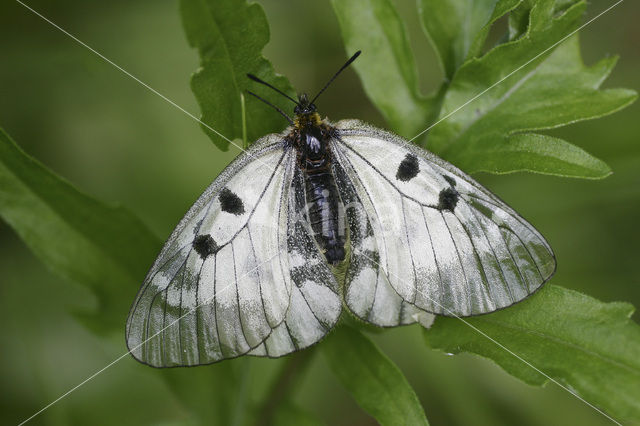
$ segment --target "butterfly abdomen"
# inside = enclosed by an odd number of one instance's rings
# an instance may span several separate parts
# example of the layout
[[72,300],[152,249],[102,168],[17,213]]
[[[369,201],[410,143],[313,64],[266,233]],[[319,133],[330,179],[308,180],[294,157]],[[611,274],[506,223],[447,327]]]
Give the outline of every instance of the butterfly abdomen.
[[345,255],[344,247],[345,241],[345,225],[343,216],[339,214],[341,204],[334,178],[329,170],[315,173],[305,173],[305,188],[307,216],[315,238],[322,249],[328,262],[335,265],[344,259]]

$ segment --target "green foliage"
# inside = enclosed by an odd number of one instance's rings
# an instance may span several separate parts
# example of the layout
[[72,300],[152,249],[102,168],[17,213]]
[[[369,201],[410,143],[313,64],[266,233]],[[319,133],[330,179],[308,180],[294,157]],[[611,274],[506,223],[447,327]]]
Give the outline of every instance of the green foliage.
[[273,417],[273,424],[280,426],[319,426],[324,423],[307,411],[289,402],[285,401],[285,403],[281,404]]
[[[441,62],[445,77],[438,91],[426,97],[418,91],[418,74],[404,23],[390,0],[331,0],[348,53],[362,48],[363,54],[354,65],[368,96],[396,132],[411,137],[446,116],[419,142],[469,172],[505,173],[523,170],[561,176],[601,178],[611,173],[609,166],[567,141],[536,132],[610,114],[630,104],[637,95],[628,89],[599,89],[617,61],[610,57],[588,67],[582,63],[577,35],[548,51],[461,110],[455,110],[579,27],[585,6],[584,1],[448,0],[418,0],[419,18]],[[84,316],[84,322],[99,331],[123,330],[126,313],[144,274],[159,249],[159,243],[142,222],[122,208],[109,207],[80,192],[23,152],[5,133],[0,131],[0,215],[55,274],[89,287],[96,296],[99,316]],[[640,332],[629,319],[633,308],[623,303],[605,304],[578,293],[550,285],[526,302],[496,313],[469,319],[470,323],[620,420],[639,418]],[[243,111],[248,119],[246,135],[249,141],[282,128],[282,119],[254,99],[246,99],[244,112],[240,96],[248,88],[288,111],[291,105],[245,77],[249,71],[293,95],[288,79],[278,76],[261,52],[269,39],[269,28],[261,6],[241,0],[180,0],[182,19],[189,43],[199,51],[201,66],[190,82],[205,122],[231,139],[243,138]],[[427,424],[425,414],[412,388],[398,368],[360,331],[342,324],[320,345],[331,369],[360,406],[382,424]],[[243,382],[248,360],[240,359],[209,367],[162,371],[161,375],[199,424],[242,424],[238,411],[251,406]],[[428,346],[451,353],[470,352],[492,359],[512,375],[532,385],[544,385],[545,378],[457,319],[439,318],[425,335]],[[316,418],[285,398],[273,415],[278,424],[317,424]],[[491,26],[508,13],[508,31],[500,42],[483,53]],[[229,143],[203,127],[219,148],[226,150]]]
[[[181,0],[180,5],[183,24],[190,45],[198,49],[201,66],[191,79],[191,86],[202,110],[202,121],[230,139],[243,139],[243,113],[241,95],[250,90],[265,98],[286,111],[291,111],[291,103],[282,97],[274,97],[269,89],[248,79],[245,74],[251,73],[272,84],[291,95],[295,95],[287,79],[276,75],[271,64],[262,55],[262,50],[269,40],[269,27],[261,5],[238,0]],[[251,97],[245,101],[246,115],[249,119],[246,125],[246,136],[249,143],[262,136],[282,129],[282,118],[256,99]],[[229,143],[206,127],[201,127],[219,148],[227,151]]]
[[[100,333],[122,333],[129,308],[149,265],[160,248],[160,241],[131,213],[120,207],[110,207],[82,193],[29,156],[15,144],[5,132],[0,129],[0,215],[18,234],[40,260],[56,274],[90,288],[98,303],[96,312],[77,314],[85,325]],[[165,370],[163,375],[181,401],[195,413],[197,419],[204,423],[229,424],[235,414],[229,408],[240,396],[238,378],[246,360],[233,360],[238,369],[218,365],[206,370],[184,369],[179,371]],[[126,351],[123,343],[119,351]]]
[[393,129],[404,135],[415,134],[423,128],[426,118],[432,114],[434,98],[426,98],[419,93],[417,70],[404,25],[390,0],[332,0],[333,7],[340,24],[343,38],[347,51],[351,54],[358,50],[364,51],[353,66],[360,77],[365,91]]
[[245,412],[249,406],[249,398],[245,374],[248,368],[248,358],[231,360],[225,364],[216,364],[201,368],[165,369],[161,370],[162,377],[172,390],[181,403],[188,409],[195,424],[210,425],[226,425],[241,424],[242,417],[247,417]]
[[18,147],[5,132],[0,129],[0,215],[18,234],[40,260],[55,273],[65,278],[90,288],[97,296],[98,310],[92,320],[87,315],[85,320],[101,331],[120,329],[138,285],[160,246],[158,239],[150,233],[143,223],[121,207],[109,207],[78,191],[72,185],[49,170]]
[[[545,135],[529,133],[516,133],[508,137],[508,141],[492,150],[488,148],[471,161],[483,162],[483,166],[476,171],[490,171],[497,173],[507,165],[508,169],[503,172],[528,171],[567,177],[592,178],[596,179],[608,176],[612,172],[607,164],[585,152],[584,150],[561,139]],[[499,140],[497,135],[493,142]]]
[[[535,296],[515,306],[491,314],[464,319],[465,321],[493,338],[529,363],[579,394],[620,421],[625,422],[640,418],[640,357],[640,327],[630,320],[634,307],[626,303],[604,303],[574,291],[553,285],[547,285]],[[428,346],[450,353],[471,352],[493,360],[510,374],[532,385],[542,385],[548,380],[532,368],[459,319],[439,317],[431,328],[424,332]]]
[[[430,96],[430,108],[411,109],[418,114],[403,114],[407,102],[386,93],[402,93],[411,88],[413,98],[423,99],[416,89],[415,71],[405,85],[398,84],[375,65],[376,58],[356,68],[363,81],[368,95],[385,117],[402,117],[388,120],[390,125],[396,132],[409,138],[432,126],[427,139],[418,139],[420,144],[470,173],[482,171],[496,173],[526,171],[572,177],[601,178],[611,173],[608,166],[579,148],[559,139],[542,136],[531,132],[563,126],[577,121],[601,117],[627,107],[637,96],[634,91],[625,89],[598,90],[615,65],[616,58],[607,58],[588,68],[582,62],[576,35],[554,49],[555,45],[579,26],[586,4],[582,1],[570,1],[556,5],[553,0],[519,2],[506,0],[462,2],[455,0],[438,1],[420,0],[419,11],[424,30],[431,40],[441,61],[446,78],[438,92]],[[403,42],[383,43],[359,29],[361,23],[372,13],[354,6],[348,1],[335,0],[333,4],[342,26],[343,36],[349,51],[359,42],[365,52],[363,57],[400,58],[414,71],[413,58],[405,37],[395,37]],[[508,38],[480,56],[491,25],[511,10]],[[402,33],[397,14],[387,9],[384,14],[374,15]],[[380,0],[380,4],[392,9],[390,3]],[[526,64],[523,68],[511,75],[513,71]],[[394,63],[389,58],[382,63]]]
[[[604,177],[610,173],[604,164],[594,167],[595,159],[584,151],[580,155],[566,143],[544,144],[529,131],[553,128],[581,120],[599,117],[616,111],[630,104],[637,97],[634,91],[623,89],[598,90],[600,85],[609,74],[616,62],[616,58],[607,58],[591,67],[585,67],[580,57],[577,36],[564,43],[543,61],[526,67],[508,78],[499,85],[433,128],[428,141],[430,149],[469,172],[485,171],[499,173],[523,170],[576,177]],[[444,99],[441,117],[445,116],[504,76],[514,68],[511,64],[522,63],[531,58],[531,47],[526,45],[526,36],[513,42],[499,46],[480,59],[470,61],[458,70]],[[553,171],[552,156],[566,162],[565,151],[572,154],[573,161]],[[578,9],[579,3],[556,20],[568,19],[572,10]],[[522,149],[513,139],[523,140],[523,133],[528,142]],[[542,34],[554,29],[540,28]],[[544,45],[539,41],[533,49]],[[565,24],[567,30],[575,25]],[[532,39],[536,33],[530,32]]]
[[437,52],[446,78],[450,80],[456,71],[467,59],[479,56],[492,24],[520,4],[523,0],[451,0],[447,1],[437,0],[418,0],[419,15],[425,31]]
[[415,393],[398,367],[378,349],[374,343],[356,330],[345,325],[336,328],[326,340],[322,347],[327,360],[332,370],[342,384],[354,398],[361,407],[375,418],[380,424],[385,425],[405,424],[410,425],[428,425],[424,412]]

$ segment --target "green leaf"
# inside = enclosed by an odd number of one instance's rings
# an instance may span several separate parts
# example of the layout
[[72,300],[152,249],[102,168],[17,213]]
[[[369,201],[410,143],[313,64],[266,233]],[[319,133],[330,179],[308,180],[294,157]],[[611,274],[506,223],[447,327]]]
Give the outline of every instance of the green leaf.
[[[509,38],[513,40],[525,34],[527,30],[529,23],[531,11],[539,0],[523,0],[521,6],[511,12],[509,16]],[[553,15],[558,15],[564,12],[575,4],[581,0],[555,0],[551,6],[553,11]]]
[[[534,6],[537,0],[524,0],[521,5],[510,13],[508,21],[509,27],[509,39],[514,40],[520,37],[526,33],[528,27],[531,10]],[[575,3],[576,0],[569,0],[570,3]]]
[[338,327],[326,340],[321,347],[330,367],[341,383],[351,394],[359,405],[382,425],[391,425],[402,424],[413,425],[428,424],[424,411],[415,393],[397,366],[377,348],[373,342],[356,330],[348,326],[343,325]]
[[382,114],[394,131],[407,137],[411,137],[421,130],[432,113],[434,100],[423,96],[419,93],[417,71],[414,58],[409,43],[406,28],[390,0],[331,0],[340,25],[342,35],[347,51],[351,54],[361,49],[363,53],[353,65],[363,84],[365,92]]
[[[529,163],[528,171],[590,178],[606,176],[608,172],[599,165],[595,171],[592,166],[600,162],[582,152],[581,160],[554,172],[554,167],[570,158],[576,160],[577,148],[555,141],[555,151],[548,150],[549,138],[513,137],[517,133],[558,127],[578,121],[600,117],[622,109],[635,100],[636,92],[624,89],[598,90],[615,65],[616,58],[607,58],[590,67],[583,65],[577,36],[572,37],[554,50],[552,54],[545,54],[485,93],[482,92],[555,43],[578,25],[584,8],[583,1],[575,3],[559,15],[554,15],[553,1],[541,0],[531,7],[526,35],[496,47],[481,58],[468,60],[456,73],[443,102],[440,117],[447,117],[432,129],[428,139],[429,149],[470,173],[481,171],[504,173],[522,170],[524,163]],[[528,148],[535,147],[531,152],[520,150],[516,143],[527,140]],[[519,150],[519,155],[495,156],[500,152],[512,153]],[[473,102],[461,109],[457,109],[480,94]],[[541,157],[540,152],[546,152],[546,160]]]
[[[464,319],[471,324],[543,372],[574,391],[588,401],[622,422],[640,418],[640,327],[629,319],[634,308],[626,303],[604,303],[574,291],[549,284],[534,296],[510,308],[490,314]],[[471,352],[493,360],[510,374],[532,385],[541,385],[548,381],[545,377],[458,319],[438,317],[431,329],[425,331],[426,341],[430,347],[450,353]]]
[[53,173],[18,147],[5,132],[0,129],[0,215],[16,232],[39,259],[56,274],[90,288],[97,296],[100,320],[92,323],[104,330],[123,329],[125,317],[138,287],[159,248],[159,240],[136,218],[122,207],[109,207],[80,192],[68,182]]
[[607,164],[589,154],[580,148],[561,139],[543,135],[528,133],[518,133],[502,139],[497,136],[494,140],[487,143],[483,150],[478,153],[475,159],[481,166],[473,170],[500,173],[503,168],[503,164],[509,164],[508,172],[529,171],[565,177],[573,177],[599,179],[603,178],[611,174],[611,170]]
[[466,59],[477,56],[480,52],[493,23],[520,4],[522,0],[418,0],[418,10],[423,28],[435,49],[446,77],[450,80],[458,68],[463,64]]
[[[199,51],[201,66],[191,79],[191,86],[202,111],[202,121],[229,139],[243,139],[243,116],[241,94],[251,90],[286,111],[292,110],[292,103],[269,89],[247,78],[246,73],[252,73],[295,97],[292,87],[286,78],[277,75],[269,61],[262,56],[262,50],[269,40],[269,27],[262,7],[256,3],[249,4],[244,0],[181,0],[180,5],[183,24],[190,45]],[[250,97],[245,103],[247,120],[245,132],[249,143],[269,133],[281,131],[287,124],[280,115],[256,99]],[[205,132],[217,146],[224,150],[228,149],[230,143],[202,125]]]

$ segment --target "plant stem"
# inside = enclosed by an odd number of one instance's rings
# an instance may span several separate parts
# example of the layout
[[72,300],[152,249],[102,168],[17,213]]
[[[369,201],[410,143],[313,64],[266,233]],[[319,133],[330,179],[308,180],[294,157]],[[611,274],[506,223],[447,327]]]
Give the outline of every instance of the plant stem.
[[231,426],[239,426],[245,423],[242,421],[245,419],[246,409],[249,405],[249,392],[251,372],[251,360],[249,359],[244,364],[240,379],[240,383],[236,405],[231,422]]
[[245,98],[243,93],[240,93],[241,106],[242,128],[242,146],[245,151],[248,147],[247,135],[246,120]]
[[259,412],[256,422],[257,425],[265,426],[269,426],[273,425],[273,416],[280,404],[290,398],[295,385],[301,381],[302,374],[310,364],[316,351],[315,348],[310,348],[291,355],[287,358],[285,365],[284,365],[267,393],[267,396]]

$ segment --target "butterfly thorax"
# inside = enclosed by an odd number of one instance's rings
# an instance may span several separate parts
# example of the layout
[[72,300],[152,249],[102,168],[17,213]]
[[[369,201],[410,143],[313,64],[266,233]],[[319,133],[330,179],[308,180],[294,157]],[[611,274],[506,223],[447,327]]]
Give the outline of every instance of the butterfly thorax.
[[297,151],[298,166],[307,173],[312,174],[319,172],[323,172],[329,168],[331,163],[331,152],[329,148],[329,143],[331,132],[331,127],[321,122],[318,124],[306,121],[304,125],[296,125],[290,136]]
[[334,131],[332,127],[321,120],[313,105],[313,111],[297,112],[294,127],[289,136],[297,153],[297,163],[302,173],[304,181],[305,203],[305,216],[313,232],[315,240],[323,251],[328,263],[335,265],[345,259],[345,232],[346,226],[343,213],[343,206],[331,167],[332,159],[332,153],[329,145]]
[[288,137],[292,142],[297,151],[297,157],[300,168],[308,174],[323,173],[329,169],[331,161],[331,152],[329,148],[329,143],[333,130],[331,126],[321,120],[320,116],[317,112],[314,104],[309,102],[306,94],[299,95],[299,102],[294,109],[295,117],[292,130]]

